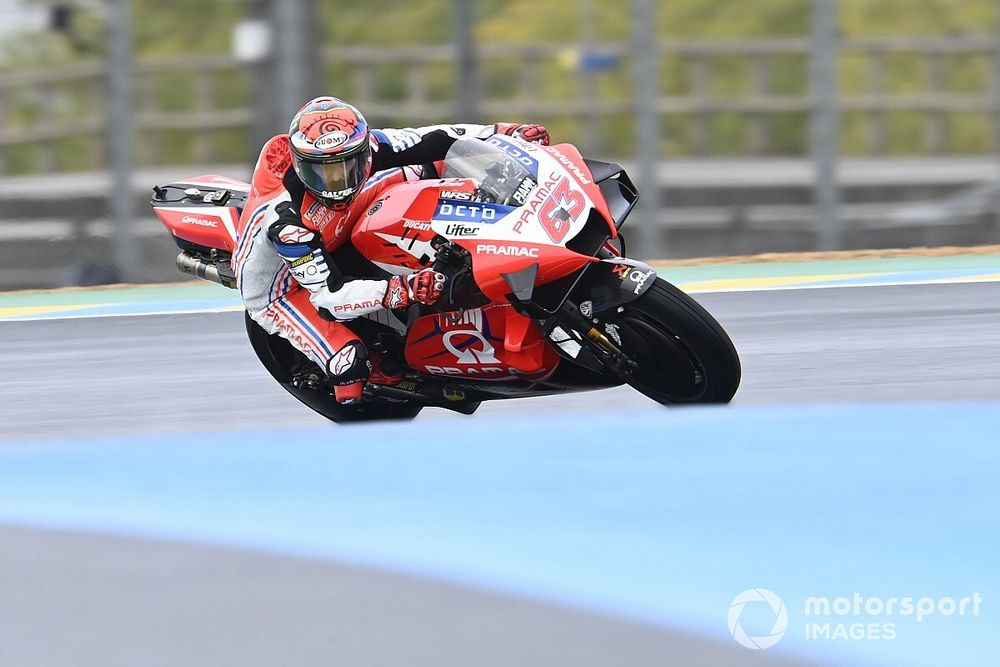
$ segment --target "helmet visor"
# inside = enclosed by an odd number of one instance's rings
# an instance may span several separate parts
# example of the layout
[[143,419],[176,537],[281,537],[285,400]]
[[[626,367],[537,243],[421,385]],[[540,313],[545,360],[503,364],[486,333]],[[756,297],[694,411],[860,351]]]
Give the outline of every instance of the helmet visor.
[[337,200],[350,198],[360,189],[367,177],[371,157],[370,148],[367,147],[351,156],[332,161],[320,162],[307,161],[295,155],[294,168],[304,185],[315,194],[324,198]]

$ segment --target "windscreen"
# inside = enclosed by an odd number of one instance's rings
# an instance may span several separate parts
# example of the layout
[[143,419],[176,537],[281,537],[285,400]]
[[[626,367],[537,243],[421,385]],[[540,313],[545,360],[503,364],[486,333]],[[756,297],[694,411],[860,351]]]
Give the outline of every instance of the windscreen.
[[480,184],[476,194],[477,200],[508,205],[518,206],[524,204],[524,198],[536,184],[526,169],[501,149],[477,139],[466,138],[455,141],[445,159],[444,178],[473,178]]

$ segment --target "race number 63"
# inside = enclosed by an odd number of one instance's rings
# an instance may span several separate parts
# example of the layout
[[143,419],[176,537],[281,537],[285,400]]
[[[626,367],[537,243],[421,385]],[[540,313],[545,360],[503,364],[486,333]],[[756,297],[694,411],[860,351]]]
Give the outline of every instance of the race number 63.
[[568,233],[570,228],[570,222],[576,221],[585,209],[585,203],[582,195],[578,192],[570,189],[568,178],[563,178],[556,186],[550,196],[543,203],[539,213],[540,222],[553,243],[561,243]]

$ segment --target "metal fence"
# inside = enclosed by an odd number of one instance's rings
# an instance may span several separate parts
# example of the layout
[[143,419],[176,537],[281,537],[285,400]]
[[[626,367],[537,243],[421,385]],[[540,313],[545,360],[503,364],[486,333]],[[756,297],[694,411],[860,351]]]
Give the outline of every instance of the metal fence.
[[[725,42],[695,41],[661,42],[658,47],[661,70],[684,82],[681,91],[657,95],[655,108],[669,126],[680,152],[692,155],[731,155],[732,145],[719,145],[713,125],[721,114],[738,115],[749,131],[742,154],[809,153],[808,140],[791,149],[775,140],[775,130],[795,119],[805,128],[818,102],[807,88],[792,94],[775,91],[774,82],[780,68],[802,69],[813,48],[806,37]],[[840,58],[867,72],[866,90],[841,93],[838,102],[841,115],[862,122],[863,152],[874,155],[886,152],[894,112],[919,116],[925,140],[914,153],[937,154],[948,152],[949,117],[971,113],[994,125],[994,136],[1000,133],[1000,94],[990,87],[965,92],[950,89],[946,64],[953,58],[977,58],[1000,63],[1000,41],[988,34],[963,36],[850,40],[839,45]],[[248,68],[230,55],[136,62],[133,80],[134,127],[139,164],[155,164],[167,160],[194,162],[245,161],[252,157],[250,134],[254,105],[263,93],[251,94]],[[108,69],[103,62],[87,62],[45,71],[18,71],[0,74],[0,174],[46,172],[67,168],[66,150],[88,150],[84,169],[105,167],[105,134],[116,130],[108,124]],[[477,52],[483,78],[490,81],[477,105],[482,118],[569,119],[568,132],[588,150],[620,155],[631,153],[631,143],[620,145],[580,131],[584,117],[628,124],[635,109],[635,95],[585,97],[585,78],[596,75],[585,68],[570,69],[565,60],[579,54],[578,44],[548,45],[481,45]],[[445,121],[454,115],[455,48],[443,46],[329,48],[322,53],[329,89],[357,103],[375,122],[398,121],[415,124]],[[920,58],[924,89],[915,92],[891,90],[886,83],[886,62],[898,53]],[[610,77],[630,77],[630,45],[623,42],[590,45],[586,54],[597,54],[614,64]],[[748,73],[743,91],[715,91],[720,67],[730,67],[735,59]],[[548,96],[540,82],[555,71],[572,81]],[[179,141],[191,148],[183,152],[167,149]]]
[[[1000,229],[1000,191],[994,175],[1000,143],[1000,40],[991,34],[842,39],[837,30],[837,0],[812,0],[813,27],[809,36],[721,41],[656,39],[655,1],[632,0],[632,41],[510,45],[473,42],[473,17],[456,18],[456,39],[451,45],[329,47],[319,54],[291,53],[282,48],[252,63],[227,55],[132,61],[128,20],[118,11],[107,22],[114,58],[45,69],[0,72],[0,237],[29,241],[23,230],[31,229],[36,246],[20,249],[7,242],[0,260],[0,287],[27,276],[26,261],[44,281],[47,269],[30,258],[55,256],[28,217],[58,224],[70,246],[63,261],[108,268],[106,274],[125,279],[159,279],[173,271],[150,272],[164,248],[151,248],[141,202],[153,172],[142,168],[229,164],[226,173],[245,173],[266,136],[282,131],[290,106],[312,94],[333,93],[355,102],[375,125],[400,126],[452,121],[532,120],[547,123],[557,140],[577,143],[587,155],[633,161],[644,197],[637,215],[640,253],[647,257],[945,242],[960,243],[995,242]],[[279,35],[298,35],[310,19],[311,0],[270,1],[269,26]],[[856,157],[910,154],[928,162],[929,169],[908,163],[879,169],[881,180],[868,179],[869,168],[841,160],[845,153]],[[707,187],[677,179],[681,169],[717,177],[725,157],[750,158]],[[953,162],[929,164],[935,155],[980,155],[957,179]],[[53,172],[90,172],[94,178],[51,180]],[[791,177],[747,185],[765,170]],[[121,196],[131,182],[144,192]],[[776,167],[774,155],[797,162]],[[113,0],[112,7],[125,8],[130,0]],[[900,85],[900,63],[904,63],[906,85]],[[52,197],[52,182],[59,182],[60,196]]]

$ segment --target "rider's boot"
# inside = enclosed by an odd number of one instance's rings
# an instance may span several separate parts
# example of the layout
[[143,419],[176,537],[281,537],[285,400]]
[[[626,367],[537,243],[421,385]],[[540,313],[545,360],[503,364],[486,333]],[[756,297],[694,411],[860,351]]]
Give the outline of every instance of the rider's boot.
[[327,373],[331,381],[334,385],[333,394],[338,403],[349,404],[361,401],[364,387],[370,376],[372,367],[367,355],[365,347],[361,340],[355,339],[343,346],[328,362]]
[[404,379],[406,367],[401,361],[391,358],[382,352],[373,349],[370,354],[372,369],[369,379],[370,383],[392,386],[398,385]]

